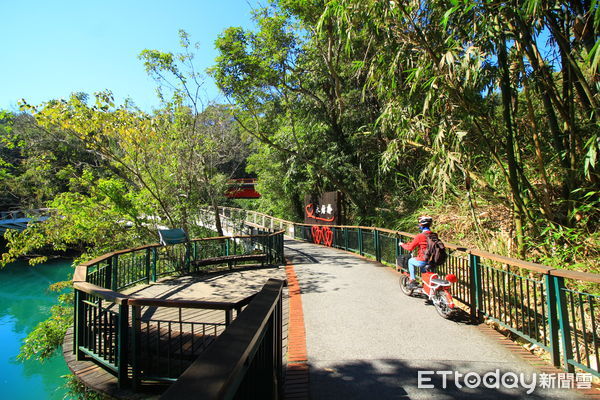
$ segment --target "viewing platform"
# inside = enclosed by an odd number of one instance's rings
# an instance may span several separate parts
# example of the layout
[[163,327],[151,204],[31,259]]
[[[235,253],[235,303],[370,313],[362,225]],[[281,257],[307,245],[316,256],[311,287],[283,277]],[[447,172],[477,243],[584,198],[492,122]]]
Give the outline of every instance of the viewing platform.
[[[167,367],[167,375],[178,376],[220,335],[231,321],[227,321],[227,310],[208,308],[222,305],[225,309],[229,304],[235,308],[244,308],[250,298],[261,290],[270,278],[285,280],[285,270],[281,267],[274,266],[264,268],[244,267],[231,271],[214,272],[201,275],[164,278],[148,285],[140,285],[122,292],[130,297],[129,304],[160,304],[158,300],[170,300],[169,307],[146,305],[140,307],[140,319],[142,342],[139,363],[160,371],[159,362],[171,359],[172,365]],[[96,391],[115,397],[128,399],[145,398],[161,394],[169,386],[162,384],[145,384],[138,387],[138,392],[120,388],[117,377],[91,360],[77,361],[72,349],[73,331],[71,329],[65,339],[64,356],[71,370],[84,385]],[[286,355],[288,310],[287,291],[283,293],[283,318],[282,353]],[[189,308],[193,302],[204,302],[199,304],[207,308]],[[116,312],[113,307],[108,306],[109,312]],[[132,321],[130,316],[129,325]]]
[[[236,355],[263,374],[267,383],[264,387],[277,392],[277,382],[282,382],[286,320],[285,274],[280,266],[283,262],[283,231],[192,240],[170,245],[155,244],[107,254],[77,267],[74,277],[75,301],[75,323],[65,339],[64,354],[68,366],[82,384],[93,390],[115,398],[146,398],[160,395],[209,349],[219,348],[218,337],[228,349],[249,340],[248,347]],[[239,335],[227,339],[224,331],[234,332],[236,325],[244,325]],[[237,384],[243,384],[245,368]],[[267,372],[264,362],[271,362]]]

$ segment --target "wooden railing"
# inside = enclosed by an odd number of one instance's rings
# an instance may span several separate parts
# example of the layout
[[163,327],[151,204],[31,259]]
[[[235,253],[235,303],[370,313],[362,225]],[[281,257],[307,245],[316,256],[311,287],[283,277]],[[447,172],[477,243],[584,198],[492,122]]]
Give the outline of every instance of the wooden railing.
[[[600,315],[598,311],[600,307],[600,275],[596,274],[555,268],[447,243],[450,252],[447,262],[436,271],[441,274],[454,273],[460,282],[453,288],[455,297],[467,306],[472,318],[486,318],[495,322],[512,333],[549,352],[554,365],[572,373],[576,369],[600,376]],[[395,265],[397,257],[406,252],[399,247],[399,243],[411,241],[415,234],[372,227],[350,226],[325,226],[331,232],[328,244],[333,247],[370,257],[388,265]],[[244,220],[264,229],[283,229],[288,237],[323,244],[323,233],[313,237],[315,225],[302,224],[270,217],[262,213],[232,208],[222,208],[221,216],[234,220]],[[581,286],[592,289],[576,289]]]
[[[127,371],[131,366],[133,387],[137,390],[143,381],[155,381],[173,382],[191,363],[200,354],[224,331],[234,318],[234,311],[239,315],[244,307],[253,299],[254,295],[237,302],[180,301],[149,298],[133,298],[87,283],[75,283],[76,303],[76,325],[74,347],[78,361],[90,357],[117,376],[122,387],[129,387],[130,379]],[[223,322],[208,322],[186,321],[183,314],[190,310],[222,310],[224,314]],[[142,319],[143,310],[151,309],[154,316],[163,308],[175,309],[176,317],[165,319],[149,317]]]
[[[144,282],[152,282],[162,275],[185,274],[199,271],[202,267],[194,267],[194,262],[211,257],[253,254],[257,251],[265,254],[268,264],[279,264],[283,262],[283,232],[265,234],[195,239],[187,243],[165,246],[155,244],[109,253],[78,266],[74,274],[75,314],[73,350],[79,361],[89,357],[117,376],[121,387],[128,387],[131,383],[136,390],[143,381],[158,381],[173,382],[231,323],[253,299],[254,295],[237,302],[223,302],[187,300],[174,300],[134,297],[121,294],[119,290]],[[221,322],[200,322],[186,318],[186,314],[198,309],[224,313]]]

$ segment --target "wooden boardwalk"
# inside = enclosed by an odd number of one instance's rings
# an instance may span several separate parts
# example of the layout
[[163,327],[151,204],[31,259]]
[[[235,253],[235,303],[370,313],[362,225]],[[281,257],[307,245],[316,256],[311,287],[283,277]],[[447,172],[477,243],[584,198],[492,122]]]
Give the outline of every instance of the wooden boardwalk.
[[[165,371],[165,365],[175,379],[182,372],[225,330],[225,312],[221,310],[191,309],[143,306],[140,313],[140,336],[141,352],[140,362],[146,374],[152,376],[152,371]],[[281,267],[275,268],[250,268],[198,276],[187,276],[163,279],[153,284],[137,286],[123,292],[135,299],[196,300],[237,302],[259,291],[269,278],[285,279],[285,269]],[[77,361],[73,349],[73,332],[70,328],[64,340],[63,355],[71,371],[85,386],[112,398],[130,399],[157,398],[167,388],[168,384],[150,384],[146,382],[135,392],[129,389],[119,389],[117,377],[91,360]],[[286,292],[284,299],[283,355],[287,353],[287,322],[290,316]],[[111,307],[106,307],[106,313],[112,313]],[[130,327],[132,323],[130,315]]]

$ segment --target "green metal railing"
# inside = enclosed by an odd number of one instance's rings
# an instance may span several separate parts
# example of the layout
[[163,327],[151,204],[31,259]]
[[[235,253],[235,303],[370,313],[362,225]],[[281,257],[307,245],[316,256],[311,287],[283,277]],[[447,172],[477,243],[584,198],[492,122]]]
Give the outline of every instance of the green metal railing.
[[111,253],[81,265],[82,280],[103,288],[118,291],[143,282],[153,282],[163,276],[190,272],[192,268],[196,273],[200,268],[193,268],[194,261],[215,257],[234,255],[246,255],[258,253],[266,254],[268,264],[283,263],[283,232],[269,233],[260,232],[253,235],[243,235],[197,239],[193,239],[186,243],[163,246],[157,244]]
[[[544,266],[451,245],[448,245],[449,251],[448,261],[437,269],[439,275],[454,273],[459,281],[453,288],[455,298],[467,306],[473,317],[484,317],[494,321],[504,328],[551,353],[554,365],[573,373],[575,367],[600,377],[599,364],[600,324],[597,311],[600,296],[567,289],[564,285],[565,278],[591,281],[600,284],[600,276],[553,269]],[[412,240],[413,236],[405,233],[366,227],[347,227],[329,226],[334,238],[332,246],[363,255],[370,256],[381,262],[394,265],[398,255],[405,253],[397,245]],[[313,241],[310,225],[294,224],[294,230],[296,239]]]
[[[600,377],[599,347],[600,343],[600,296],[596,293],[588,293],[570,289],[582,281],[600,284],[600,275],[552,268],[536,264],[450,244],[446,244],[449,254],[446,263],[436,270],[441,275],[452,273],[458,277],[458,283],[453,286],[453,296],[465,305],[473,318],[488,318],[514,334],[550,352],[554,365],[570,372],[576,368]],[[388,265],[395,265],[397,257],[407,252],[399,248],[399,244],[410,241],[415,236],[407,233],[371,227],[345,226],[327,226],[333,233],[332,247],[368,256]],[[274,218],[255,212],[230,208],[225,211],[230,218],[245,219],[259,226],[267,227],[274,224],[285,230],[288,237],[313,242],[313,225],[301,224]]]
[[[131,298],[118,292],[124,289],[142,283],[154,282],[162,276],[198,272],[208,267],[194,266],[194,262],[216,257],[241,255],[265,254],[267,264],[282,264],[284,260],[283,247],[283,232],[266,233],[262,232],[255,235],[194,239],[185,243],[163,246],[156,244],[110,253],[78,266],[74,275],[75,307],[74,339],[73,350],[79,360],[91,358],[118,377],[120,386],[128,386],[131,382],[136,389],[143,381],[174,381],[208,345],[232,322],[235,310],[238,315],[253,297],[237,302],[176,301],[172,300]],[[202,313],[213,322],[194,322],[188,315],[197,315],[197,309],[210,310]],[[214,322],[217,318],[209,314],[224,313],[224,322]]]
[[558,314],[557,318],[563,362],[569,372],[573,372],[575,367],[598,376],[599,354],[598,355],[600,322],[596,313],[600,300],[600,296],[567,289],[563,277],[554,276],[550,278],[555,291]]

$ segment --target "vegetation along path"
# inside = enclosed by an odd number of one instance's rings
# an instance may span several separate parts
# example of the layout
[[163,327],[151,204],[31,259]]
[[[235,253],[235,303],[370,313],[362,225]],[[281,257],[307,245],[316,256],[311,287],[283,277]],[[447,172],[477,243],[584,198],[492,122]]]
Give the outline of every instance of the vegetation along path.
[[578,398],[579,394],[571,390],[552,390],[536,387],[534,392],[527,395],[528,388],[487,388],[483,384],[476,388],[466,388],[460,378],[461,389],[455,386],[455,374],[447,375],[447,388],[443,388],[443,375],[422,373],[423,378],[433,379],[423,383],[435,386],[431,388],[418,388],[418,371],[456,371],[463,374],[475,371],[480,376],[497,370],[500,377],[509,372],[524,374],[525,382],[529,385],[534,373],[541,372],[520,355],[504,346],[497,336],[486,334],[486,329],[470,324],[466,318],[462,321],[442,319],[432,306],[426,305],[423,299],[407,297],[400,291],[397,272],[380,264],[341,250],[295,241],[287,241],[285,251],[289,262],[294,265],[301,291],[306,333],[308,363],[310,367],[310,391],[312,400],[337,398],[352,399],[419,399],[486,398],[515,399],[523,397],[569,399]]

